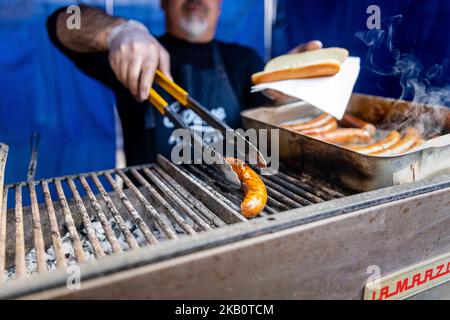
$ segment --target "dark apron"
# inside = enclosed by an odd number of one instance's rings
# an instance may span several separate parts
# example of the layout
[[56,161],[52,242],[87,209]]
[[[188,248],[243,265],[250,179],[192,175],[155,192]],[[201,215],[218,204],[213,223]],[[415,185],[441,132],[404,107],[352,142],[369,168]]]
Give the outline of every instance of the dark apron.
[[[180,71],[180,75],[175,81],[182,87],[189,92],[189,94],[212,112],[216,117],[225,122],[232,128],[238,128],[240,125],[240,114],[241,108],[237,97],[231,85],[222,60],[218,46],[215,42],[213,45],[213,55],[214,67],[210,69],[198,69],[190,65],[179,65]],[[172,136],[174,126],[166,117],[162,117],[159,113],[155,112],[155,140],[156,152],[162,154],[170,159],[171,152],[176,142]],[[199,117],[191,110],[175,105],[180,111],[185,123],[200,133],[212,130],[212,128],[202,123]],[[175,101],[165,93],[159,91],[166,100],[172,102]],[[177,62],[172,58],[172,62],[175,66]]]

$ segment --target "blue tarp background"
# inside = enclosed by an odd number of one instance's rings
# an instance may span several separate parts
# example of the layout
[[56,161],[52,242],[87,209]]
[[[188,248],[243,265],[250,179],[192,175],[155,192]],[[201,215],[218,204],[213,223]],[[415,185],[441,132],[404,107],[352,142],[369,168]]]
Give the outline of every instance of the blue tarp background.
[[[30,156],[30,137],[33,132],[39,132],[41,137],[39,151],[36,178],[52,177],[115,167],[115,137],[113,103],[113,95],[108,89],[82,73],[50,43],[45,26],[46,17],[60,6],[79,3],[86,3],[105,8],[105,1],[23,0],[0,0],[0,141],[8,144],[10,148],[5,179],[7,183],[25,180]],[[239,2],[233,1],[224,1],[222,18],[219,26],[218,39],[233,41],[252,46],[262,54],[263,48],[263,0],[248,0]],[[158,0],[140,0],[136,1],[114,0],[114,14],[143,21],[157,35],[163,33],[163,17]]]
[[[279,7],[274,33],[273,55],[281,55],[294,45],[313,39],[320,39],[326,48],[335,46],[348,48],[351,55],[362,57],[362,69],[354,91],[377,95],[399,98],[403,91],[400,85],[399,75],[385,75],[391,70],[395,63],[393,52],[397,50],[408,57],[403,62],[417,60],[414,65],[410,64],[402,73],[410,79],[416,78],[433,86],[441,87],[450,82],[450,1],[446,0],[328,0],[311,1],[293,0],[280,0]],[[371,57],[374,63],[367,60],[369,51],[367,45],[354,35],[358,32],[369,32],[366,22],[370,15],[366,12],[369,5],[379,5],[382,23],[381,28],[386,33]],[[392,32],[392,41],[387,41],[390,25]],[[412,92],[405,96],[412,101]],[[400,14],[402,18],[394,18]],[[447,93],[447,103],[450,101]]]
[[[82,74],[50,43],[45,26],[46,17],[59,5],[36,1],[12,1],[1,0],[2,17],[0,21],[0,92],[0,141],[7,143],[10,147],[6,171],[6,182],[25,181],[30,155],[30,137],[33,132],[40,132],[40,143],[36,178],[94,170],[114,166],[115,143],[114,138],[114,121],[112,107],[113,95],[94,80]],[[5,14],[6,7],[11,7],[12,14]]]
[[[81,2],[104,7],[106,1],[24,0],[0,0],[0,141],[10,144],[10,150],[6,173],[6,183],[25,180],[30,154],[30,137],[33,132],[39,132],[41,137],[36,178],[51,177],[114,167],[115,155],[115,137],[112,93],[100,84],[84,75],[50,43],[45,26],[46,17],[58,7]],[[439,77],[435,77],[433,85],[442,85],[449,76],[448,72],[450,52],[450,0],[385,0],[381,1],[365,0],[319,0],[315,1],[289,0],[278,0],[279,8],[274,31],[273,55],[282,54],[299,43],[312,39],[321,39],[326,46],[339,46],[348,48],[352,54],[365,58],[368,47],[353,35],[359,31],[366,31],[367,7],[373,4],[380,5],[383,20],[399,14],[405,18],[396,29],[394,45],[403,51],[415,55],[426,69],[436,64],[442,66]],[[264,0],[224,0],[218,35],[219,39],[253,46],[263,57],[263,28]],[[136,19],[148,25],[155,35],[163,34],[163,17],[158,0],[114,0],[114,14]],[[363,58],[363,67],[356,91],[398,98],[401,93],[398,77],[376,75]],[[380,46],[376,58],[377,64],[385,67],[392,63],[392,54],[384,47]]]

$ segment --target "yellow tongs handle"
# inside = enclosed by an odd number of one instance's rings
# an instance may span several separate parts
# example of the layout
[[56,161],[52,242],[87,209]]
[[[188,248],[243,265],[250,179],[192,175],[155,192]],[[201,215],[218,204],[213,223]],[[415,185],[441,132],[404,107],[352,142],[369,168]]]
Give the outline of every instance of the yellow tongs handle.
[[148,99],[153,106],[155,106],[158,111],[163,115],[167,114],[166,113],[166,108],[168,105],[168,103],[152,88],[151,87],[149,97]]
[[155,74],[155,82],[167,92],[174,98],[184,106],[187,107],[188,105],[188,97],[189,95],[187,91],[186,91],[168,78],[159,70],[157,70]]
[[[188,105],[188,98],[189,94],[182,88],[172,81],[159,70],[157,70],[155,74],[155,78],[154,79],[157,84],[168,93],[184,106],[187,107]],[[166,115],[166,108],[168,104],[152,87],[150,90],[149,100],[157,109],[162,115]]]

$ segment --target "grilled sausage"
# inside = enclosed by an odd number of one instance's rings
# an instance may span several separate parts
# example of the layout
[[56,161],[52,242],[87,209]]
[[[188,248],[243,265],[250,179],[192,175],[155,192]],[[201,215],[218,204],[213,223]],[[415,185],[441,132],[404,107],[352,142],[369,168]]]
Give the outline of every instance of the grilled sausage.
[[367,131],[372,135],[376,133],[376,127],[372,124],[365,121],[359,118],[348,113],[345,113],[343,117],[340,121],[339,123],[341,126],[353,128],[358,128],[363,129]]
[[283,128],[291,130],[298,131],[306,130],[322,126],[326,124],[331,120],[334,118],[330,115],[326,113],[322,113],[321,115],[309,121],[304,121],[292,124],[282,125],[280,126]]
[[304,130],[300,131],[299,132],[306,135],[313,134],[318,134],[327,132],[332,131],[336,129],[338,125],[336,120],[333,118],[331,118],[329,122],[322,126],[314,128]]
[[415,145],[411,148],[415,148],[420,146],[425,143],[425,140],[421,138],[414,144]]
[[363,154],[368,154],[388,149],[400,141],[400,133],[397,131],[391,131],[387,137],[385,139],[381,140],[374,144],[368,145],[347,145],[343,146],[343,147],[356,152]]
[[362,129],[348,128],[341,128],[333,131],[323,133],[319,134],[311,134],[307,136],[309,136],[321,140],[331,143],[339,144],[340,143],[365,143],[369,142],[371,138],[371,134],[367,131]]
[[414,128],[409,128],[405,130],[405,133],[402,139],[390,148],[376,152],[371,153],[371,155],[396,155],[404,153],[414,147],[416,144],[421,138],[419,132]]
[[247,218],[257,217],[261,213],[265,206],[267,201],[267,191],[265,185],[257,173],[252,170],[249,166],[239,159],[231,158],[224,159],[230,164],[241,182],[241,187],[244,193],[244,198],[241,204],[241,214]]

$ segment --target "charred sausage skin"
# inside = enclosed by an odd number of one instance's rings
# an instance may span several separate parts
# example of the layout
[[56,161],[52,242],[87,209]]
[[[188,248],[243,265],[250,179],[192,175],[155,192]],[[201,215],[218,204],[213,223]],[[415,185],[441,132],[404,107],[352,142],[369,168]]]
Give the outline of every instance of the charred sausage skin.
[[266,204],[267,200],[267,191],[265,185],[257,173],[241,160],[234,158],[226,158],[225,160],[230,164],[241,182],[241,188],[244,193],[244,198],[241,204],[241,214],[247,218],[252,218],[260,215]]

